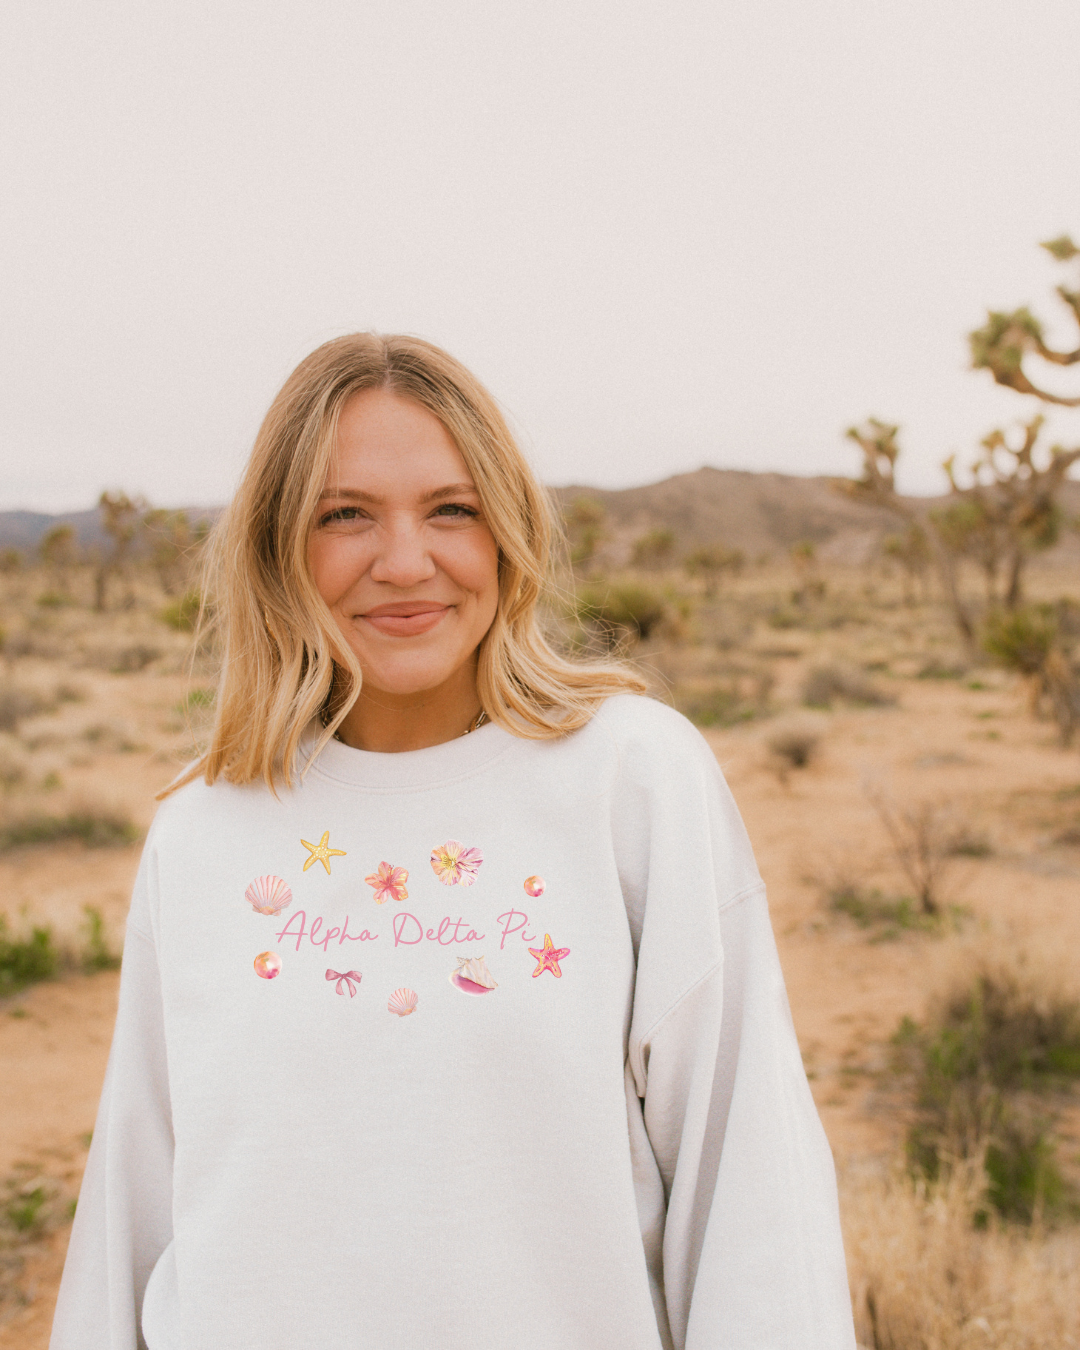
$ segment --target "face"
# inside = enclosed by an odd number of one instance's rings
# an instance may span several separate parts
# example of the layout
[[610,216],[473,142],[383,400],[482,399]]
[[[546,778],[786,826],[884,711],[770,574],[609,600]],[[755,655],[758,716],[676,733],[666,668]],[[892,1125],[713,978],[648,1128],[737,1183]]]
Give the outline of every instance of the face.
[[341,410],[336,444],[308,546],[313,581],[363,670],[365,689],[405,697],[465,679],[471,689],[476,650],[495,617],[498,599],[498,547],[482,513],[479,494],[463,459],[440,420],[419,405],[385,390],[371,389],[350,396]]

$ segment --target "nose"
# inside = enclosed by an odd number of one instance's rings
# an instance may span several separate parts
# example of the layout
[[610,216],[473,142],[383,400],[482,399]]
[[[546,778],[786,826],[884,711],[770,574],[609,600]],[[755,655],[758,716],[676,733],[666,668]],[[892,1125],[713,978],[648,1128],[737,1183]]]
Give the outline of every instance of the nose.
[[407,519],[386,521],[379,531],[378,550],[370,569],[372,581],[388,584],[403,589],[413,587],[434,577],[437,569],[425,542],[422,529],[417,522]]

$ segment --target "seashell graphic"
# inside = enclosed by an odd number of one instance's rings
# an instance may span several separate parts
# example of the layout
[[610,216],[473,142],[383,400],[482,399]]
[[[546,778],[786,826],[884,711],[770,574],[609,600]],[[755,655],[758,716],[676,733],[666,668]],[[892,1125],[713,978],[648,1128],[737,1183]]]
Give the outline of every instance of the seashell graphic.
[[259,954],[254,961],[254,968],[257,975],[264,979],[270,980],[275,978],[280,974],[282,963],[280,956],[274,952],[268,951]]
[[293,896],[288,884],[281,878],[273,875],[264,875],[256,878],[249,884],[245,892],[245,898],[252,906],[256,913],[267,915],[277,915],[292,902]]
[[388,1011],[400,1017],[407,1016],[416,1010],[418,1002],[418,996],[413,990],[405,988],[398,988],[391,996],[388,1002]]
[[542,895],[545,890],[545,883],[542,877],[534,875],[526,879],[524,883],[524,891],[531,897],[536,898]]
[[485,958],[481,956],[477,958],[458,958],[458,969],[449,976],[450,982],[461,991],[470,994],[485,994],[495,989],[497,985],[487,967]]

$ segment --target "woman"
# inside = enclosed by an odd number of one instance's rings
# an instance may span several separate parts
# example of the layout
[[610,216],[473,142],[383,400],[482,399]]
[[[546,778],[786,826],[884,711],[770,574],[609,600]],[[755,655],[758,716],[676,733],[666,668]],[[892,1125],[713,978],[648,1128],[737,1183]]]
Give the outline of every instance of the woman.
[[419,339],[358,334],[321,346],[289,378],[263,423],[244,480],[217,536],[212,591],[225,654],[210,749],[165,801],[149,835],[131,909],[114,1044],[55,1320],[52,1350],[299,1350],[303,1347],[523,1350],[710,1350],[727,1347],[839,1350],[853,1345],[831,1159],[802,1071],[758,872],[736,808],[702,737],[621,666],[570,664],[550,650],[536,620],[552,534],[548,505],[489,394],[453,358]]

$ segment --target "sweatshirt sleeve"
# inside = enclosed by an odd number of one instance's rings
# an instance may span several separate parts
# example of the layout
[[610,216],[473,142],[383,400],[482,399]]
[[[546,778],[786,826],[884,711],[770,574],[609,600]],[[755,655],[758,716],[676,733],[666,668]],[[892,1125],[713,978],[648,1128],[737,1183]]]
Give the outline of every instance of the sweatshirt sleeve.
[[807,1083],[792,1022],[763,888],[741,820],[715,759],[698,733],[681,719],[650,752],[625,755],[619,830],[626,899],[639,952],[628,1060],[631,1134],[643,1229],[662,1334],[676,1350],[852,1350],[855,1344],[831,1154]]
[[151,1271],[172,1238],[173,1139],[159,972],[154,941],[139,921],[147,922],[149,842],[135,888],[124,948],[117,1020],[100,1104],[78,1204],[54,1319],[50,1350],[143,1350],[145,1343],[140,1328],[143,1297]]

